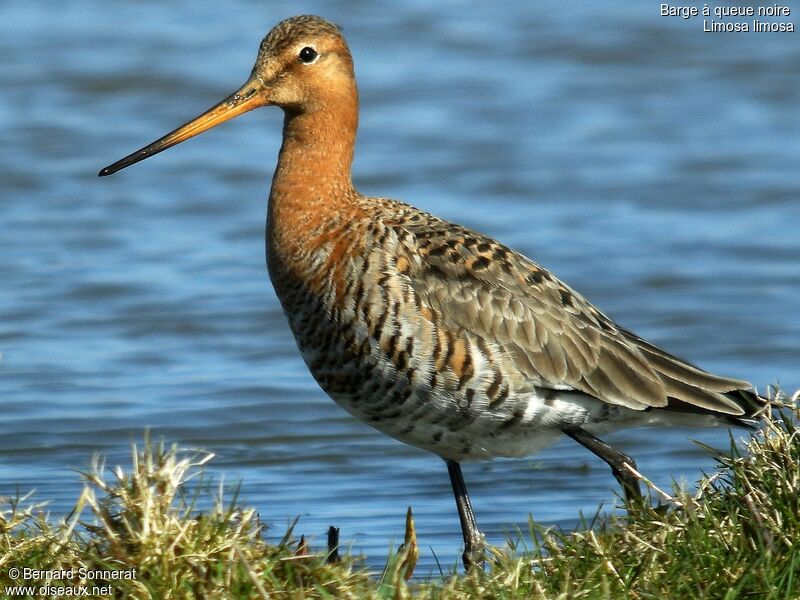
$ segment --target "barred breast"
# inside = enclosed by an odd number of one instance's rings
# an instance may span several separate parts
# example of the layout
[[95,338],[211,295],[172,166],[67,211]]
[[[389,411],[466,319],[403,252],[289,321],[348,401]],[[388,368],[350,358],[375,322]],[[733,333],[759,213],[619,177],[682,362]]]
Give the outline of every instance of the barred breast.
[[[506,434],[505,446],[511,443],[515,432],[522,436],[521,422],[537,389],[523,374],[505,359],[503,347],[462,327],[452,327],[444,322],[440,311],[423,300],[411,281],[422,266],[424,248],[411,228],[433,217],[411,207],[386,200],[371,199],[368,220],[346,222],[307,256],[296,257],[295,265],[269,258],[271,277],[303,357],[316,381],[342,408],[381,431],[404,442],[453,459],[478,459],[495,455],[489,442],[496,431]],[[512,451],[512,455],[527,454],[533,449]],[[314,265],[306,270],[297,265]]]

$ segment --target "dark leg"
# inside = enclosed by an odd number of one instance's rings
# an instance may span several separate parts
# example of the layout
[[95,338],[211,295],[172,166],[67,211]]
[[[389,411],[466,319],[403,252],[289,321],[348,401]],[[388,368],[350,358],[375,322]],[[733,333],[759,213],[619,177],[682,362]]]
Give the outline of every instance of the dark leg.
[[474,567],[483,568],[484,560],[484,536],[479,531],[465,484],[459,463],[451,460],[445,460],[450,478],[461,525],[465,547],[462,557],[464,565],[467,571]]
[[588,432],[578,427],[564,428],[564,433],[599,457],[610,466],[613,474],[622,487],[625,494],[627,505],[640,504],[642,500],[642,496],[637,477],[625,467],[625,464],[637,470],[636,464],[631,458]]

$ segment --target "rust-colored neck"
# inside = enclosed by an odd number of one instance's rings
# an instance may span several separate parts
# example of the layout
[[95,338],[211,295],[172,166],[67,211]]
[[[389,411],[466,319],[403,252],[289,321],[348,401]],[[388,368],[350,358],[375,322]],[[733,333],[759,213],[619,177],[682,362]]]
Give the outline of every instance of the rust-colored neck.
[[267,237],[268,255],[281,254],[286,259],[307,254],[312,248],[307,247],[317,238],[344,221],[352,211],[354,199],[357,195],[352,185],[351,170],[358,119],[357,95],[354,86],[304,112],[286,111],[283,132],[283,140],[270,194],[267,222]]

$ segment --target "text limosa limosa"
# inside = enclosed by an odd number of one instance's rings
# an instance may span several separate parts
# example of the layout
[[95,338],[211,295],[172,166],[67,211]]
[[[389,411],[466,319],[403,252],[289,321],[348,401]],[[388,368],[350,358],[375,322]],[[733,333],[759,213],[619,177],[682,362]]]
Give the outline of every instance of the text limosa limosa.
[[529,456],[566,434],[608,463],[630,503],[641,496],[633,460],[596,437],[620,428],[653,425],[746,425],[765,404],[746,381],[714,375],[667,353],[614,323],[584,298],[534,262],[489,237],[392,199],[362,196],[352,185],[351,170],[358,119],[358,96],[351,54],[339,28],[316,16],[298,16],[279,23],[262,42],[250,78],[238,91],[194,120],[99,172],[107,176],[259,106],[276,105],[284,110],[283,141],[269,196],[266,245],[269,274],[306,364],[321,387],[344,409],[386,434],[442,457],[447,465],[463,533],[465,567],[483,563],[483,543],[462,476],[460,461]]

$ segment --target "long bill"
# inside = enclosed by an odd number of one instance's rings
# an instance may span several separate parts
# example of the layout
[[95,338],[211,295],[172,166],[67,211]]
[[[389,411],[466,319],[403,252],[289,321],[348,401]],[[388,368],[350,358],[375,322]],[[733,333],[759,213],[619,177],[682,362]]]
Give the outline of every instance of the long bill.
[[107,176],[191,138],[215,126],[261,106],[269,104],[264,86],[257,78],[251,77],[239,90],[218,104],[199,116],[150,144],[112,164],[104,168],[99,172],[99,176]]

